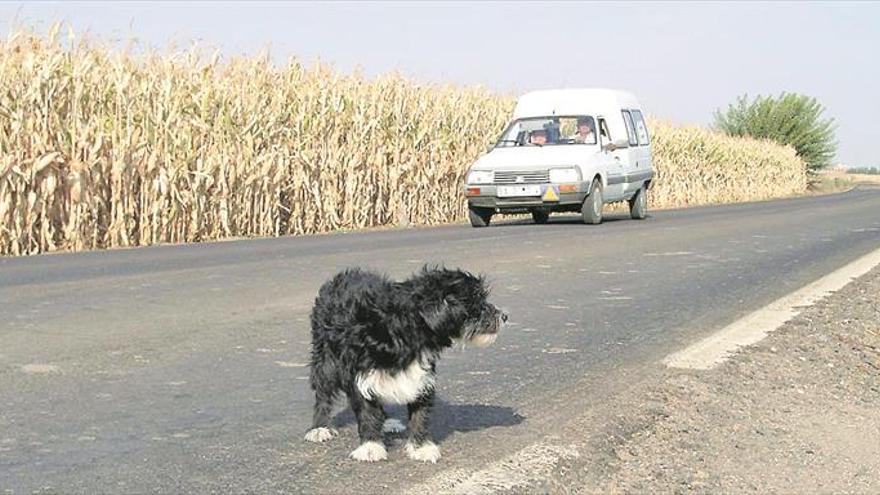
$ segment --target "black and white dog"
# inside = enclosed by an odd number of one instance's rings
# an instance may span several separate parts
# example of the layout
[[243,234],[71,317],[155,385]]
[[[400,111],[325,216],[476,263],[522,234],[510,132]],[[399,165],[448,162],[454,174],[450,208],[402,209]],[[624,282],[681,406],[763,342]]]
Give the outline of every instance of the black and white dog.
[[406,281],[396,282],[377,274],[357,269],[343,271],[321,287],[311,315],[312,345],[310,382],[316,396],[312,429],[304,437],[309,442],[326,442],[338,433],[330,427],[332,403],[337,394],[344,393],[357,419],[360,446],[349,455],[358,461],[379,461],[387,458],[382,432],[400,432],[407,429],[400,421],[386,418],[383,403],[407,404],[409,433],[405,450],[411,459],[435,463],[440,457],[440,451],[432,440],[429,428],[429,418],[434,398],[435,364],[443,350],[458,342],[484,346],[493,343],[507,316],[487,301],[488,289],[482,278],[460,270],[427,267]]

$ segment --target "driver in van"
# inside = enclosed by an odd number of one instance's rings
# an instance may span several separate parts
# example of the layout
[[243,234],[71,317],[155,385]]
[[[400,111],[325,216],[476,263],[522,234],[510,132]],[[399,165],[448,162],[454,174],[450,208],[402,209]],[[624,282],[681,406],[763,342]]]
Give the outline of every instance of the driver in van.
[[596,136],[594,132],[591,119],[585,118],[579,118],[577,122],[577,132],[572,138],[576,144],[596,144]]
[[538,129],[531,132],[529,136],[529,143],[532,145],[544,146],[547,142],[547,132],[543,129]]

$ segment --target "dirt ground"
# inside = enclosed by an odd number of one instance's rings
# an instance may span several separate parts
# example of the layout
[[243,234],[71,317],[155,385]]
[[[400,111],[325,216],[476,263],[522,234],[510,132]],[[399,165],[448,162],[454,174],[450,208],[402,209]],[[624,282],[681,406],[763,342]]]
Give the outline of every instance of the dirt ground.
[[880,175],[874,174],[846,174],[848,178],[852,180],[857,183],[870,184],[880,184]]
[[841,171],[831,170],[820,172],[818,175],[811,183],[807,193],[814,194],[826,194],[846,191],[857,185],[874,186],[880,184],[880,175],[858,174],[853,174]]
[[513,490],[520,493],[835,493],[880,494],[880,267],[875,269],[833,295],[808,308],[763,341],[738,353],[733,359],[709,371],[667,370],[660,381],[629,393],[630,404],[617,404],[611,422],[597,423],[600,412],[586,418],[576,428],[585,432],[579,458],[560,462],[548,478]]

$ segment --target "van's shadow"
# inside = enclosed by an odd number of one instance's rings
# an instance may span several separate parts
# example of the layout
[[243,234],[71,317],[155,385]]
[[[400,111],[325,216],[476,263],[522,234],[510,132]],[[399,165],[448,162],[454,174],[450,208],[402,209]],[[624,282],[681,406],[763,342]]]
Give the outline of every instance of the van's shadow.
[[[524,421],[525,417],[517,413],[511,407],[477,404],[452,404],[436,398],[431,417],[431,430],[436,441],[442,441],[454,432],[463,433],[477,431],[493,427],[508,427],[518,425]],[[350,408],[346,408],[335,416],[333,422],[338,428],[356,424],[354,415]],[[402,420],[406,425],[407,411],[405,406],[386,406],[388,416]]]
[[[493,220],[490,228],[517,227],[529,226],[539,228],[543,225],[537,225],[530,218],[514,219],[509,219],[505,220],[502,216],[497,222]],[[579,215],[560,214],[552,216],[546,225],[578,225],[586,227],[596,227],[589,225],[585,225]],[[605,213],[603,216],[603,223],[612,223],[620,221],[626,221],[632,219],[628,213]]]

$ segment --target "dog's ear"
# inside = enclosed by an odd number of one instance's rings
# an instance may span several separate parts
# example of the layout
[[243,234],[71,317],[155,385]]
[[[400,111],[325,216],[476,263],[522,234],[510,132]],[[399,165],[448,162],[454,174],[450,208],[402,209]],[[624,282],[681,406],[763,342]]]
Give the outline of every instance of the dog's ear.
[[453,337],[456,331],[461,324],[466,314],[465,308],[452,296],[447,296],[442,300],[419,311],[422,318],[430,329],[436,333]]

